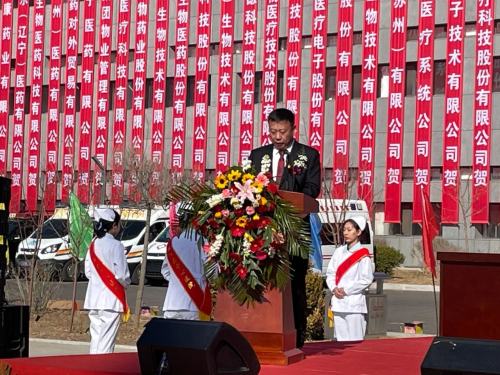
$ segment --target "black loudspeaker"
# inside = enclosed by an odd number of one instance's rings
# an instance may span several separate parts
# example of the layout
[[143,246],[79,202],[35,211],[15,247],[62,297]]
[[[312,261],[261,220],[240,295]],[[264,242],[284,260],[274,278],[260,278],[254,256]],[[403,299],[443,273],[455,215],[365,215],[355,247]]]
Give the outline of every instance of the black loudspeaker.
[[253,349],[245,338],[233,327],[227,323],[153,318],[145,327],[144,331],[137,343],[141,373],[150,375],[155,374],[212,375],[221,374],[230,375],[247,374],[251,375],[260,373],[260,364]]
[[0,307],[0,358],[8,358],[29,357],[29,306],[25,305],[5,305]]
[[459,375],[500,374],[500,341],[494,340],[484,340],[444,337],[436,337],[433,341],[421,365],[421,375]]

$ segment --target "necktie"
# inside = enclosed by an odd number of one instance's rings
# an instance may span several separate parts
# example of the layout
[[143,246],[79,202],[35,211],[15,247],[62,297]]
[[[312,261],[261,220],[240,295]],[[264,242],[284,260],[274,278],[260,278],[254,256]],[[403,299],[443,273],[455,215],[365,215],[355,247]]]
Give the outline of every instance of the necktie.
[[277,166],[277,169],[276,182],[279,184],[283,175],[285,162],[285,151],[279,151],[279,158]]

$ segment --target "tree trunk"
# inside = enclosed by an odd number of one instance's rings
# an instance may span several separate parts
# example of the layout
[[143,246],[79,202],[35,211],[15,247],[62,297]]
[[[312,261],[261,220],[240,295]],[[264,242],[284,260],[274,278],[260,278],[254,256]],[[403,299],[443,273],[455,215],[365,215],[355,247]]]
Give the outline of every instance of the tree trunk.
[[144,289],[146,268],[148,248],[149,246],[149,236],[151,216],[151,205],[150,203],[147,204],[146,223],[144,238],[144,246],[142,254],[141,263],[139,266],[141,267],[138,290],[137,293],[135,307],[135,311],[137,318],[136,322],[136,326],[139,327],[140,323],[141,309],[142,305],[142,301]]

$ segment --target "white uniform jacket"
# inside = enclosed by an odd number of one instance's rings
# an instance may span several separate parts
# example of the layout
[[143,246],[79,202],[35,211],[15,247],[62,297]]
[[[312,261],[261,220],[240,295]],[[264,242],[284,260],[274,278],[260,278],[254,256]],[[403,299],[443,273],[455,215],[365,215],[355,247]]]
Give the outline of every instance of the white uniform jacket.
[[373,267],[370,257],[364,257],[345,272],[338,285],[335,282],[337,269],[342,262],[363,246],[358,242],[349,250],[346,245],[340,247],[335,250],[329,263],[326,275],[326,282],[328,287],[331,291],[336,287],[344,288],[346,295],[343,299],[339,299],[332,295],[331,306],[332,311],[348,313],[367,313],[366,299],[363,292],[373,281]]
[[[130,283],[130,275],[127,263],[123,244],[117,240],[107,232],[104,237],[95,239],[94,247],[96,255],[115,276],[116,280],[126,288]],[[123,312],[123,306],[111,291],[107,288],[97,272],[90,258],[90,251],[88,251],[85,260],[85,274],[89,281],[88,283],[84,305],[84,309],[110,310],[118,312]]]
[[[195,234],[189,235],[182,233],[177,237],[175,237],[171,240],[173,249],[189,271],[196,280],[203,290],[206,284],[205,282],[203,260],[201,252],[198,246]],[[167,256],[162,265],[161,272],[163,276],[169,283],[167,292],[163,308],[164,311],[177,311],[181,310],[188,311],[199,311],[196,305],[192,300],[175,274],[172,269],[171,271]]]

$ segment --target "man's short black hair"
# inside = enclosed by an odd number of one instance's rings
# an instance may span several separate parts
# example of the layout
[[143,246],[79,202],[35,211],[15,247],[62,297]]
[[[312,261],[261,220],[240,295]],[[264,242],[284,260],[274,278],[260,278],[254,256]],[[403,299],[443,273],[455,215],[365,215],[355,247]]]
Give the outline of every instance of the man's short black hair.
[[295,116],[293,112],[288,109],[284,108],[277,108],[270,113],[268,117],[268,122],[274,122],[289,121],[293,128],[295,125],[295,121],[294,123]]

